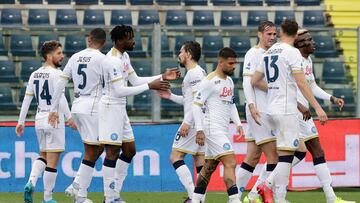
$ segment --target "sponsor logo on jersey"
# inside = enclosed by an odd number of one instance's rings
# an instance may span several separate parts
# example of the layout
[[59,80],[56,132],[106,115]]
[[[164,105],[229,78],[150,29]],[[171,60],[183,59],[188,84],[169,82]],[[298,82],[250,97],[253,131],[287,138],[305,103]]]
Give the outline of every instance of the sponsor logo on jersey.
[[196,85],[198,83],[202,81],[200,80],[193,80],[195,81],[191,81],[190,84],[192,86]]
[[118,137],[117,133],[112,133],[111,136],[111,140],[115,141],[116,139],[117,141]]
[[220,93],[220,97],[225,97],[234,95],[233,94],[233,89],[230,87],[223,87],[223,88]]
[[231,147],[229,143],[225,143],[223,146],[223,149],[226,150],[230,150]]
[[214,82],[215,84],[216,85],[221,83],[221,80],[217,80]]

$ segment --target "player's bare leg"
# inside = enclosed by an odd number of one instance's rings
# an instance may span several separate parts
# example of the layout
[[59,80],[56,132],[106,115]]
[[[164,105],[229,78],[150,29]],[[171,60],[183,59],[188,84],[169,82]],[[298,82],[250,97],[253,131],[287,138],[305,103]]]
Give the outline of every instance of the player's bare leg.
[[227,155],[222,156],[218,159],[222,162],[224,169],[224,174],[223,179],[227,189],[227,191],[229,198],[229,203],[240,203],[240,200],[238,192],[238,188],[236,185],[236,178],[235,173],[236,163],[236,159],[235,154],[229,154]]
[[33,201],[32,195],[36,186],[37,181],[40,175],[43,174],[47,164],[46,157],[46,153],[44,152],[40,152],[40,157],[33,162],[31,171],[28,182],[27,183],[24,188],[24,199],[25,203],[32,203]]
[[119,198],[119,193],[117,189],[117,184],[115,172],[116,163],[119,156],[119,154],[121,147],[120,145],[105,145],[105,150],[106,154],[105,159],[103,165],[103,173],[104,191],[105,203],[108,203],[112,201],[120,199]]
[[205,162],[203,167],[198,175],[196,187],[195,187],[193,196],[192,203],[200,203],[204,196],[212,174],[216,169],[219,162],[219,161],[212,159],[205,159]]
[[46,156],[47,164],[43,177],[44,187],[44,201],[42,202],[54,202],[52,195],[52,192],[54,188],[56,180],[57,174],[57,166],[59,158],[61,153],[59,152],[46,152]]

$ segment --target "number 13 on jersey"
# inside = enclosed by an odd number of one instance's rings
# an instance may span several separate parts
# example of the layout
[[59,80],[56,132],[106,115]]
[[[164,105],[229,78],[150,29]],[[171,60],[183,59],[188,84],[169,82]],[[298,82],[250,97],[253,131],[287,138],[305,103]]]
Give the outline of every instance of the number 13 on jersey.
[[279,56],[277,55],[273,55],[269,56],[265,56],[264,59],[264,63],[266,71],[266,76],[268,84],[269,83],[275,82],[279,76],[279,69],[277,65],[276,64],[277,61]]

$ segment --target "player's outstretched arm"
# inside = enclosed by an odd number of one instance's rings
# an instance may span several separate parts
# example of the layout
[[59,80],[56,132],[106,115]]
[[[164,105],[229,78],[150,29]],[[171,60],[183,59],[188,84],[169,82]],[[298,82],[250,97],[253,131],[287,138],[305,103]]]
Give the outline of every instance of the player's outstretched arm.
[[169,81],[178,79],[179,77],[180,79],[181,74],[180,70],[177,68],[169,68],[162,74],[162,78],[165,80],[169,80]]
[[315,81],[312,81],[309,85],[311,89],[311,90],[315,97],[321,99],[326,100],[330,100],[333,104],[337,104],[339,108],[339,109],[341,112],[345,103],[343,99],[335,97],[336,96],[331,95],[326,92],[315,83]]
[[170,89],[166,91],[156,91],[157,95],[161,97],[161,98],[168,99],[178,104],[183,105],[184,103],[184,97],[181,95],[177,95],[172,93]]

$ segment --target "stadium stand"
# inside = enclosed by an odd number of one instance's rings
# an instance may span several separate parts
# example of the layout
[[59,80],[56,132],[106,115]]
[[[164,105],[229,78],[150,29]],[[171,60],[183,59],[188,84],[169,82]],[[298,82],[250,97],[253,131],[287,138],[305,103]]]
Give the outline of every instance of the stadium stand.
[[4,110],[7,111],[15,110],[17,109],[16,105],[13,101],[12,92],[11,88],[5,87],[0,87],[0,108],[3,112]]
[[157,4],[162,5],[179,5],[181,4],[181,0],[156,0]]
[[151,25],[155,23],[159,23],[159,15],[157,10],[140,10],[139,12],[138,25]]
[[[24,98],[26,90],[26,87],[21,87],[20,91],[20,95],[19,99],[20,99],[18,103],[18,106],[21,107],[22,102]],[[31,111],[35,111],[37,108],[37,102],[35,97],[34,97],[31,102],[30,105],[29,110]]]
[[22,26],[23,23],[22,22],[21,10],[19,9],[2,9],[1,12],[1,26],[8,27],[18,27]]
[[295,3],[299,6],[319,6],[320,4],[320,0],[295,0]]
[[98,4],[98,0],[72,0],[74,1],[76,5],[93,5]]
[[216,6],[235,6],[236,2],[235,0],[212,0],[213,5]]
[[177,53],[178,53],[183,43],[183,42],[188,41],[196,40],[195,39],[195,37],[190,35],[186,35],[180,36],[182,35],[179,35],[175,36],[175,47],[174,52]]
[[316,45],[316,50],[314,54],[315,56],[320,58],[329,57],[337,57],[338,55],[338,53],[336,49],[335,48],[334,40],[332,37],[328,36],[313,36],[313,40],[315,41]]
[[86,48],[86,42],[84,36],[76,35],[67,35],[65,38],[65,46],[64,53],[69,57],[75,53],[82,50]]
[[1,2],[0,0],[0,4],[15,4],[15,0],[2,0]]
[[129,0],[130,4],[133,5],[153,5],[153,0]]
[[194,26],[213,26],[214,24],[214,20],[213,13],[212,11],[204,10],[196,10],[195,12],[194,10],[193,25]]
[[15,66],[13,62],[11,61],[0,61],[0,83],[19,83],[19,79],[18,78],[15,74]]
[[306,10],[304,11],[303,26],[306,27],[324,27],[325,25],[325,19],[323,11],[316,11],[310,10]]
[[29,12],[28,22],[29,26],[40,26],[38,25],[45,26],[50,26],[49,13],[47,9],[30,9]]
[[187,20],[186,11],[182,10],[168,10],[166,13],[166,23],[164,23],[168,26],[186,26],[187,24]]
[[[162,111],[165,112],[171,112],[182,111],[183,109],[183,105],[180,105],[168,99],[161,99],[161,103]],[[178,95],[182,95],[182,91],[181,88],[172,88],[171,91],[173,94]]]
[[283,20],[288,19],[295,19],[295,15],[294,11],[288,10],[284,11],[280,10],[282,11],[275,11],[275,21],[274,23],[279,26]]
[[8,54],[8,51],[6,50],[4,44],[3,37],[1,34],[0,39],[0,55],[5,56],[9,55]]
[[19,0],[19,3],[22,4],[41,4],[44,2],[41,0]]
[[12,34],[11,39],[10,49],[12,56],[35,56],[36,54],[35,50],[33,50],[32,44],[32,40],[30,35],[13,35]]
[[125,5],[126,4],[126,0],[102,0],[103,4],[106,5]]
[[33,72],[42,66],[42,63],[38,60],[26,60],[21,62],[21,67],[20,78],[23,82],[27,82],[28,81],[31,74]]
[[345,71],[344,64],[341,62],[325,61],[323,64],[323,69],[322,78],[325,83],[340,84],[345,84],[348,82],[345,76]]
[[143,60],[139,61],[137,60],[133,60],[132,63],[132,65],[134,69],[137,74],[137,75],[142,76],[151,76],[152,74],[152,65],[150,61],[148,60]]
[[[174,52],[170,51],[169,45],[169,41],[167,36],[163,35],[161,38],[161,56],[164,57],[172,57]],[[148,39],[148,53],[150,57],[152,54],[152,38],[151,35]]]
[[[345,102],[344,111],[347,112],[354,112],[356,109],[355,99],[353,89],[349,88],[342,88],[340,89],[334,89],[333,91],[333,95],[335,95],[337,97],[342,98]],[[332,107],[332,109],[337,109],[337,106],[333,104]]]
[[76,11],[73,9],[58,9],[56,13],[56,25],[59,26],[77,26],[77,18]]
[[207,0],[184,0],[185,6],[201,6],[201,5],[205,6],[209,3],[208,2]]
[[246,53],[251,47],[250,41],[250,37],[246,36],[231,36],[230,39],[230,48],[234,49],[238,55],[238,56],[243,57],[244,57]]
[[266,0],[267,5],[270,6],[289,6],[290,4],[290,0]]
[[58,35],[52,34],[41,34],[43,35],[39,35],[38,40],[38,44],[37,49],[40,50],[45,41],[56,40],[58,41],[59,39]]
[[111,25],[119,25],[121,24],[132,25],[131,11],[129,10],[112,10],[111,13]]
[[221,16],[220,25],[223,26],[241,26],[241,16],[239,11],[236,11],[224,10],[222,11],[221,12]]
[[239,4],[242,6],[262,6],[263,4],[263,0],[238,0]]
[[143,50],[142,40],[140,35],[139,34],[135,34],[135,46],[133,50],[128,52],[128,53],[130,56],[131,57],[146,57],[146,52],[144,51]]
[[132,105],[132,108],[133,112],[137,112],[137,114],[144,115],[150,115],[150,113],[152,105],[152,99],[151,92],[149,91],[147,91],[140,94],[134,96],[134,101]]
[[71,0],[47,0],[48,4],[70,4],[71,2]]
[[87,9],[84,13],[84,18],[83,25],[87,26],[96,27],[100,27],[105,25],[104,12],[101,10],[94,10]]
[[268,20],[268,16],[266,11],[258,11],[252,10],[248,12],[248,17],[247,26],[258,26],[261,21],[263,21]]
[[223,41],[222,36],[205,36],[203,37],[202,48],[204,57],[217,57],[217,55],[220,49],[224,47],[224,45]]

